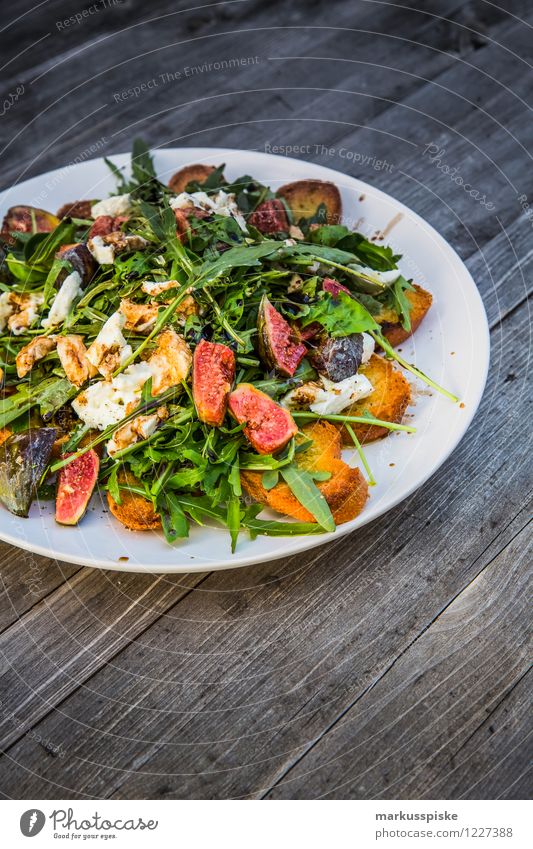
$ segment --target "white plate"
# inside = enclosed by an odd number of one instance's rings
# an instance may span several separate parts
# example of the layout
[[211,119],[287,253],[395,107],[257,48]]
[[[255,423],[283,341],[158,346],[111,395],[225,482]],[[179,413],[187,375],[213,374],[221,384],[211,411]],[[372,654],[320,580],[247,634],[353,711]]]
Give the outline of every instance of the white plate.
[[[402,355],[461,398],[461,404],[454,404],[418,383],[415,404],[409,409],[417,434],[394,433],[386,439],[366,447],[365,451],[378,485],[372,488],[367,506],[355,520],[339,527],[334,534],[307,537],[259,538],[252,542],[245,533],[241,534],[235,555],[231,555],[228,532],[217,528],[192,528],[190,539],[171,547],[158,532],[135,533],[126,530],[105,511],[100,497],[95,497],[85,518],[77,529],[56,525],[51,504],[33,505],[29,519],[19,519],[0,507],[0,538],[22,548],[64,561],[117,570],[171,573],[233,568],[289,556],[339,538],[385,513],[411,494],[439,468],[460,441],[475,413],[484,390],[489,360],[489,335],[485,311],[474,281],[452,247],[420,217],[393,198],[367,184],[333,170],[307,162],[262,153],[233,150],[200,148],[196,149],[163,149],[154,154],[158,174],[164,182],[181,166],[195,162],[226,163],[225,174],[231,178],[247,173],[274,187],[295,179],[310,178],[333,180],[341,189],[345,222],[369,236],[393,223],[386,240],[403,258],[401,265],[403,273],[434,293],[434,304],[429,314],[412,339],[402,345]],[[77,164],[33,178],[4,192],[0,199],[1,214],[13,204],[28,204],[54,211],[63,203],[84,198],[105,197],[116,185],[102,159]],[[110,157],[119,166],[129,163],[129,154]],[[346,451],[345,458],[356,464],[353,451]]]

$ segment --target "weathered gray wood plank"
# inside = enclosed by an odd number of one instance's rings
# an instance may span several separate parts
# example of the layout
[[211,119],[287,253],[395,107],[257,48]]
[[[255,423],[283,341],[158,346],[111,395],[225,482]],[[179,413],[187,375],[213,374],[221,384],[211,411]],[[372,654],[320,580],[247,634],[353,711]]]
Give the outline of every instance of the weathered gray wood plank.
[[[358,693],[364,693],[493,557],[514,535],[513,520],[522,507],[521,495],[527,484],[527,445],[510,435],[522,426],[506,412],[518,408],[527,367],[517,356],[528,320],[526,307],[520,308],[494,331],[494,345],[503,369],[518,368],[517,377],[481,407],[478,423],[442,470],[406,504],[338,544],[275,566],[210,576],[199,588],[114,659],[112,666],[97,673],[38,726],[41,735],[60,742],[68,757],[43,761],[33,740],[24,739],[8,750],[9,763],[0,760],[0,770],[9,770],[26,796],[57,793],[57,784],[75,795],[113,793],[134,798],[136,793],[189,797],[254,795],[270,784],[282,766],[334,721]],[[505,458],[498,447],[505,442],[509,447]]]
[[[268,797],[398,798],[401,793],[402,798],[448,798],[442,787],[453,780],[455,797],[481,798],[464,767],[467,756],[454,760],[463,743],[471,751],[483,727],[529,668],[528,638],[523,626],[530,582],[526,566],[531,552],[531,535],[526,524],[498,556],[494,558],[373,688],[353,705],[317,743],[302,762],[289,770],[270,792]],[[513,744],[506,752],[513,755],[507,771],[496,752],[478,750],[477,778],[501,793],[527,768],[529,757],[523,720]],[[519,522],[529,521],[530,511]]]

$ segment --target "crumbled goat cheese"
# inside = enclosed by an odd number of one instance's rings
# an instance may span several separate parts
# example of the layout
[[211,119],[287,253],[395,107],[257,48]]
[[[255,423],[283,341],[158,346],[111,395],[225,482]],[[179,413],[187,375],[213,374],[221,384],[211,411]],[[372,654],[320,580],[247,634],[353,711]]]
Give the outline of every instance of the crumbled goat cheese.
[[92,365],[100,371],[104,376],[108,376],[125,362],[132,353],[132,348],[126,341],[122,333],[126,318],[122,312],[118,311],[110,316],[102,327],[98,335],[87,351],[87,358]]
[[313,412],[323,415],[332,415],[340,413],[349,406],[357,401],[371,394],[373,390],[372,384],[364,375],[356,374],[337,383],[335,383],[324,377],[314,382],[309,382],[293,390],[283,397],[280,404],[289,409],[308,408]]
[[6,326],[8,318],[12,315],[13,311],[13,306],[10,299],[11,293],[9,292],[3,292],[0,296],[0,332],[4,330]]
[[56,327],[65,321],[72,305],[75,300],[82,294],[81,277],[77,271],[74,271],[67,276],[61,285],[53,301],[47,318],[43,319],[41,323],[43,327],[48,328]]
[[131,211],[131,198],[130,194],[123,194],[110,197],[98,202],[91,207],[91,216],[96,219],[101,216],[109,216],[114,217],[126,215]]
[[118,423],[139,403],[143,385],[152,375],[150,367],[145,361],[129,366],[125,371],[111,380],[101,380],[93,384],[79,394],[71,405],[81,420],[92,428],[103,430],[110,425]]
[[363,345],[362,364],[366,364],[370,359],[374,352],[375,348],[375,340],[371,335],[367,333],[363,333]]
[[359,273],[364,277],[366,277],[376,281],[381,284],[387,286],[393,284],[401,275],[401,271],[397,269],[381,272],[362,265],[352,264],[349,268],[355,272],[355,274]]
[[34,322],[38,315],[38,308],[44,303],[44,298],[42,294],[8,292],[0,295],[0,331],[4,330],[7,322],[8,330],[16,336],[21,335]]
[[103,236],[95,236],[87,241],[87,246],[94,259],[101,265],[112,264],[114,263],[115,253],[113,245],[106,245],[103,240]]
[[220,190],[217,194],[209,196],[206,192],[201,191],[192,193],[182,192],[174,198],[170,200],[170,206],[174,209],[186,210],[187,209],[197,208],[207,212],[229,217],[233,217],[237,222],[242,231],[247,232],[245,220],[236,203],[234,194]]

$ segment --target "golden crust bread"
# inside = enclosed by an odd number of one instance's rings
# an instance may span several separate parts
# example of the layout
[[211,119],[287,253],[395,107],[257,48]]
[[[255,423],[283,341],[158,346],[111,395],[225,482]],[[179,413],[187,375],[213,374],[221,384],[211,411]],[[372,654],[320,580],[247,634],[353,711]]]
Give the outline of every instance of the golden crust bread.
[[[374,389],[371,395],[358,401],[342,413],[353,416],[361,416],[367,411],[375,418],[396,423],[400,423],[411,398],[410,385],[402,373],[392,365],[390,361],[380,356],[373,354],[368,363],[359,368],[359,373],[367,377]],[[385,428],[377,426],[352,423],[352,427],[357,437],[361,443],[365,443],[388,436],[390,431]],[[345,428],[341,425],[342,438],[345,443],[353,445],[350,435]]]
[[213,166],[202,164],[193,164],[184,167],[175,173],[171,178],[168,185],[171,190],[177,194],[185,191],[187,185],[192,182],[203,183],[216,168]]
[[[306,470],[331,471],[331,477],[325,481],[317,482],[318,487],[328,502],[336,525],[352,520],[362,511],[368,496],[368,485],[360,471],[349,466],[341,460],[341,440],[338,430],[328,422],[317,421],[301,428],[306,437],[313,440],[313,444],[298,457],[298,465]],[[241,471],[241,478],[244,491],[257,501],[279,512],[305,522],[316,522],[315,518],[299,503],[286,483],[280,482],[269,491],[262,486],[262,473]]]
[[310,218],[314,216],[318,208],[322,203],[326,207],[328,224],[334,224],[340,221],[342,214],[342,203],[340,194],[336,185],[332,182],[317,180],[301,180],[284,185],[278,189],[277,196],[283,198],[291,211],[295,225],[302,218]]
[[[138,531],[143,531],[161,528],[161,522],[159,516],[155,512],[149,500],[121,488],[121,504],[117,504],[108,491],[107,496],[108,504],[112,514],[128,529]],[[118,483],[133,486],[139,486],[140,482],[130,473],[123,471],[118,476]]]
[[406,291],[406,297],[411,305],[411,311],[410,315],[411,323],[411,330],[407,331],[402,327],[400,319],[394,310],[384,310],[380,315],[376,317],[381,326],[381,330],[388,341],[394,347],[402,343],[414,333],[431,307],[433,298],[430,292],[415,284],[414,291]]

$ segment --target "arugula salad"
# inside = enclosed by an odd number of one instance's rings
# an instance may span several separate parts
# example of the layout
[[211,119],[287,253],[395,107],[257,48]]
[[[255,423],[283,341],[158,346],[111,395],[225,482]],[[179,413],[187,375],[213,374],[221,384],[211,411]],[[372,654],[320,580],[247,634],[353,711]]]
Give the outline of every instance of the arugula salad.
[[[405,371],[457,401],[395,350],[415,330],[431,307],[431,294],[401,274],[398,256],[377,238],[369,239],[343,225],[341,195],[333,182],[300,180],[273,190],[250,175],[227,179],[224,168],[198,164],[180,169],[166,185],[158,179],[149,150],[140,139],[134,143],[129,176],[106,160],[116,179],[116,192],[108,198],[73,200],[54,213],[26,206],[13,206],[4,217],[0,239],[0,502],[15,515],[27,517],[33,500],[55,499],[55,521],[67,526],[81,522],[95,488],[105,493],[111,514],[130,530],[161,529],[170,545],[187,537],[191,524],[226,526],[233,552],[240,534],[303,535],[330,532],[362,511],[374,480],[362,446],[398,430],[415,432],[403,419],[411,397]],[[342,460],[342,445],[356,447],[357,467]],[[266,506],[277,514],[260,515]]]

